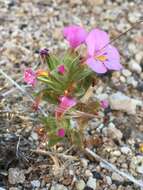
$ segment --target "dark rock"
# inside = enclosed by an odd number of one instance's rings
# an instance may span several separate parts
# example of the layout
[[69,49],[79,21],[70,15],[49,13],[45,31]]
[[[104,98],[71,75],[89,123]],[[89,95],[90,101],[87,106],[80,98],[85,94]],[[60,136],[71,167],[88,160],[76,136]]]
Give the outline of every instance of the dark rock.
[[135,143],[134,146],[136,149],[139,149],[139,144],[137,143]]
[[8,8],[10,8],[16,5],[16,1],[15,0],[11,0],[8,4]]
[[133,184],[133,182],[129,181],[125,181],[121,184],[124,186],[132,186]]
[[87,186],[83,189],[86,190],[95,190],[92,188]]
[[138,91],[143,92],[143,82],[142,82],[138,84],[137,89]]
[[125,128],[123,132],[123,136],[122,140],[124,141],[128,140],[131,136],[132,130],[130,127],[126,127],[128,128]]
[[117,186],[123,185],[122,184],[122,182],[117,180],[112,180],[112,183],[116,185]]
[[93,178],[96,178],[98,180],[102,180],[103,178],[99,172],[95,171],[93,171],[92,174],[93,174]]
[[22,30],[27,27],[27,24],[22,24],[18,27]]

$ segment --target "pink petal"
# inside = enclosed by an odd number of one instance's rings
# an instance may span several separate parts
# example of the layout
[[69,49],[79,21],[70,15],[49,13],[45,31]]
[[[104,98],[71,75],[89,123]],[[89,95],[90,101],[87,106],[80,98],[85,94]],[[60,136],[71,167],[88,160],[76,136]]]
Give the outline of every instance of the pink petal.
[[72,107],[76,105],[76,100],[72,98],[70,98],[66,96],[62,96],[61,98],[60,96],[60,103],[58,107],[56,108],[55,115],[56,117],[60,117],[61,116],[68,110]]
[[86,41],[87,46],[88,50],[88,54],[91,56],[94,56],[95,52],[101,49],[107,44],[109,43],[109,37],[107,33],[99,29],[93,29],[88,35],[85,41]]
[[86,31],[81,27],[76,25],[73,25],[65,27],[63,31],[64,37],[68,40],[71,47],[71,48],[75,48],[77,47],[84,42],[87,35]]
[[58,72],[63,75],[65,72],[65,66],[64,65],[60,65],[59,67],[58,65]]
[[60,137],[64,137],[65,135],[65,129],[63,128],[61,128],[57,131],[57,135]]
[[72,107],[76,105],[76,103],[75,99],[70,98],[66,96],[64,96],[60,98],[61,104],[60,102],[60,107],[61,107],[66,110],[71,108]]
[[36,73],[30,68],[29,68],[25,70],[24,75],[24,82],[25,82],[30,85],[34,86],[36,82]]
[[107,55],[106,55],[108,59],[109,60],[104,61],[104,64],[108,69],[113,70],[120,70],[122,69],[122,65],[120,63],[120,56],[118,51],[114,46],[108,45],[106,49],[106,51]]
[[97,73],[106,73],[107,71],[106,67],[104,65],[101,61],[95,60],[95,59],[91,57],[92,58],[88,58],[87,60],[87,64],[91,69]]
[[108,109],[109,104],[108,100],[104,99],[106,100],[102,100],[100,103],[102,108],[106,109],[107,107]]

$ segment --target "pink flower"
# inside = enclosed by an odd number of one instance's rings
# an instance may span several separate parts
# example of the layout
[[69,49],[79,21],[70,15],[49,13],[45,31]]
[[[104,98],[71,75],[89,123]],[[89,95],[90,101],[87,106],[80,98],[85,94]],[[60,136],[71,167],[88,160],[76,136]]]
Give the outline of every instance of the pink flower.
[[87,35],[87,32],[81,27],[77,25],[71,25],[66,27],[65,27],[63,31],[64,36],[69,42],[71,48],[75,48],[77,47],[84,42]]
[[60,137],[64,137],[65,135],[65,129],[63,128],[61,128],[57,131],[57,135]]
[[105,109],[108,108],[109,104],[108,100],[102,100],[100,103],[101,107]]
[[36,82],[36,73],[30,68],[29,68],[25,70],[24,75],[24,82],[25,82],[30,85],[34,86]]
[[66,96],[62,96],[60,99],[60,103],[58,107],[57,108],[55,113],[56,117],[58,117],[62,116],[65,112],[71,108],[76,105],[76,100],[72,98],[70,98]]
[[59,65],[58,68],[58,72],[63,75],[65,72],[65,66],[63,65]]
[[[93,29],[88,35],[85,41],[88,49],[88,53],[87,64],[92,70],[98,73],[104,73],[108,71],[109,70],[118,70],[122,69],[122,67],[120,63],[120,57],[118,51],[115,47],[111,45],[107,45],[110,41],[109,42],[109,37],[107,33],[99,29]],[[107,46],[104,48],[102,47]]]

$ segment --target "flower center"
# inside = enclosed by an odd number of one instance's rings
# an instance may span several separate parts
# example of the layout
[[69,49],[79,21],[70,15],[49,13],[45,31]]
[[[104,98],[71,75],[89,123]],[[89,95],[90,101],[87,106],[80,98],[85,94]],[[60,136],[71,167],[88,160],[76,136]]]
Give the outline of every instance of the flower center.
[[49,73],[43,70],[38,70],[36,73],[38,77],[41,76],[49,77],[47,76],[50,74],[47,74]]
[[102,62],[106,61],[107,59],[108,58],[104,55],[99,55],[101,56],[96,56],[96,59]]

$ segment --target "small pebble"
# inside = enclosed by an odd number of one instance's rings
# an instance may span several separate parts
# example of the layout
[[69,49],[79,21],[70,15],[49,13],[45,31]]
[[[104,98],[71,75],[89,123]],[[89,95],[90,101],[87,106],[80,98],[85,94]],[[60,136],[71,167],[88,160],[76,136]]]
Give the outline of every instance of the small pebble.
[[38,134],[32,131],[31,136],[33,140],[37,141],[38,139]]
[[136,61],[132,60],[129,62],[129,68],[133,71],[138,72],[136,73],[141,73],[142,72],[142,68],[141,67]]
[[112,184],[112,180],[110,176],[106,176],[106,180],[108,185],[111,185]]
[[89,177],[93,176],[93,175],[90,170],[86,170],[85,172],[85,176]]
[[85,186],[85,182],[82,180],[78,180],[80,181],[77,181],[75,185],[76,189],[77,190],[84,190]]
[[123,69],[122,72],[122,74],[126,77],[132,76],[131,75],[132,73],[128,70],[127,69]]
[[113,123],[110,123],[106,130],[107,132],[107,136],[113,139],[117,139],[119,142],[121,140],[123,136],[122,132],[118,129],[117,129]]
[[83,158],[82,157],[81,162],[84,168],[87,168],[88,164],[89,161],[87,159]]
[[19,168],[9,168],[8,173],[8,180],[10,184],[13,184],[24,183],[25,179],[24,171],[23,170],[19,170]]
[[38,180],[35,180],[31,181],[32,186],[35,187],[39,188],[40,186],[40,181]]
[[137,167],[137,171],[138,173],[143,174],[143,165]]
[[112,157],[113,156],[117,156],[118,158],[121,154],[121,152],[117,150],[113,152],[111,152]]
[[55,184],[57,185],[53,185],[50,190],[68,190],[66,186],[65,188],[65,186],[60,184]]
[[96,188],[96,179],[92,177],[89,177],[88,181],[87,182],[87,186],[93,188],[93,190],[97,189]]
[[118,174],[119,173],[113,172],[112,175],[112,180],[119,181],[119,182],[123,182],[124,181],[123,177]]
[[127,147],[121,147],[121,152],[124,154],[129,154],[131,151],[131,149]]

